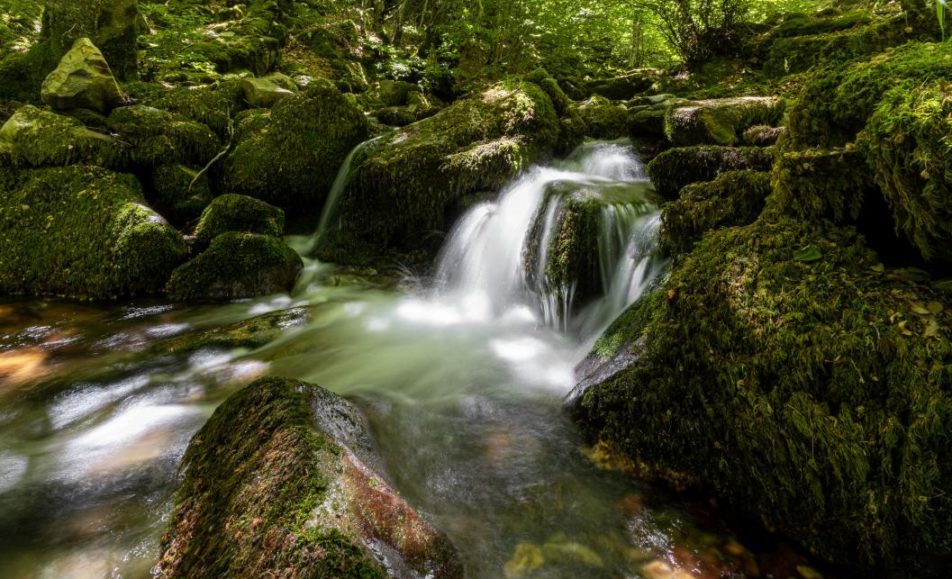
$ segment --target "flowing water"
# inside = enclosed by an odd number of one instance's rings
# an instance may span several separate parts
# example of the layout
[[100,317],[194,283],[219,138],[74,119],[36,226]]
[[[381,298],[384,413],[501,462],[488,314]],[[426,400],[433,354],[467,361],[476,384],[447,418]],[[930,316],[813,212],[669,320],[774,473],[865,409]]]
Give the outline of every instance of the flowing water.
[[[711,576],[743,569],[752,559],[724,527],[676,499],[594,466],[582,453],[580,435],[561,410],[562,400],[576,382],[574,371],[601,330],[643,291],[664,269],[653,253],[659,215],[637,157],[623,142],[587,144],[563,163],[529,170],[493,200],[473,207],[448,237],[433,280],[411,280],[391,289],[312,260],[295,293],[211,307],[140,303],[113,308],[32,300],[0,305],[0,565],[2,577],[146,577],[155,559],[177,480],[176,468],[189,439],[226,396],[257,376],[271,374],[310,380],[356,401],[367,414],[388,473],[398,490],[455,540],[471,577],[631,577],[673,570]],[[577,300],[572,286],[549,279],[544,268],[552,241],[560,238],[565,210],[580,190],[598,203],[597,256],[601,296]],[[288,310],[287,326],[278,339],[258,350],[204,349],[187,354],[168,354],[161,344],[180,336],[278,310]],[[309,248],[310,240],[295,240],[296,247]]]

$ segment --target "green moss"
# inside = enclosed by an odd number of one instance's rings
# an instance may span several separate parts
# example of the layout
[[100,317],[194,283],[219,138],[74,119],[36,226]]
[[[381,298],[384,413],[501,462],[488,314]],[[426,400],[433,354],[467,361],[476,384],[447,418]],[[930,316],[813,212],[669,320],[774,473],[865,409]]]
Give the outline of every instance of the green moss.
[[754,125],[745,130],[741,140],[744,145],[751,146],[772,146],[776,144],[781,137],[786,132],[786,127],[773,127],[765,125]]
[[587,392],[581,409],[586,423],[600,440],[628,455],[642,474],[704,489],[826,558],[875,575],[886,575],[890,568],[909,574],[926,558],[952,554],[952,501],[946,492],[952,480],[952,468],[947,427],[952,416],[952,312],[944,296],[896,271],[884,271],[876,256],[852,230],[788,219],[769,221],[763,218],[749,226],[720,230],[706,236],[671,277],[646,329],[635,364]]
[[279,238],[284,232],[284,211],[259,200],[241,195],[227,194],[215,198],[203,213],[195,231],[195,236],[198,243],[206,245],[219,235],[229,231],[255,233]]
[[171,299],[182,301],[229,300],[289,291],[303,266],[301,258],[279,239],[270,236],[247,233],[227,232],[214,238],[209,247],[197,257],[176,269],[172,274],[166,289]]
[[146,104],[193,120],[207,126],[220,136],[226,136],[232,124],[231,119],[234,115],[243,109],[244,105],[238,81],[222,81],[211,85],[199,87],[181,87],[157,91],[149,90],[144,99]]
[[270,576],[291,572],[296,577],[331,577],[386,578],[387,572],[375,561],[357,536],[350,536],[332,527],[315,526],[309,521],[312,511],[323,501],[338,473],[341,448],[313,424],[312,407],[320,398],[317,387],[292,380],[270,378],[257,381],[229,398],[193,439],[182,461],[186,474],[179,491],[168,533],[162,539],[162,556],[158,565],[158,577]]
[[707,100],[677,104],[668,109],[664,120],[665,135],[674,146],[687,146],[703,144],[732,145],[737,144],[744,130],[754,125],[763,124],[772,126],[780,122],[785,108],[785,103],[782,99],[774,97],[739,97],[735,98]]
[[15,164],[26,167],[60,166],[78,163],[83,163],[121,169],[128,163],[129,147],[120,140],[100,132],[92,131],[75,119],[27,105],[19,109],[0,129],[0,146],[6,145]]
[[628,111],[623,105],[613,103],[604,97],[594,96],[577,106],[577,110],[586,127],[586,136],[598,139],[612,139],[628,136]]
[[270,111],[270,122],[255,131],[242,131],[242,137],[226,160],[223,178],[225,189],[264,200],[285,209],[307,209],[313,211],[320,207],[334,180],[340,166],[350,150],[368,137],[368,127],[362,113],[331,84],[325,81],[313,81],[303,93],[283,99]]
[[834,147],[853,142],[887,90],[907,81],[923,84],[952,76],[952,43],[918,43],[914,42],[875,56],[869,60],[816,72],[800,94],[798,102],[789,112],[788,134],[785,140],[787,148],[798,149],[810,147]]
[[102,52],[116,76],[122,79],[135,77],[137,70],[137,56],[136,45],[138,12],[136,0],[44,0],[43,37],[57,60],[69,50],[77,39],[88,37]]
[[858,143],[878,185],[892,210],[896,225],[927,260],[952,264],[952,144],[949,137],[952,126],[952,106],[947,78],[933,84],[924,84],[919,80],[908,82],[891,89],[884,97],[868,122]]
[[768,202],[772,211],[779,211],[809,219],[828,218],[837,221],[854,221],[860,217],[860,213],[867,195],[874,194],[870,190],[872,184],[869,172],[861,153],[854,149],[847,150],[841,149],[826,150],[808,149],[809,150],[781,153],[775,164],[771,175],[775,193]]
[[747,147],[696,146],[671,149],[662,153],[648,164],[647,171],[658,193],[667,198],[676,198],[683,187],[691,183],[714,180],[720,173],[727,171],[746,170],[766,171],[772,166],[774,154],[772,148]]
[[213,199],[207,174],[200,174],[200,169],[178,164],[159,165],[152,172],[151,189],[146,196],[161,213],[178,226],[183,226],[197,219]]
[[342,230],[373,246],[410,248],[423,246],[430,231],[446,230],[448,213],[456,202],[471,193],[496,189],[529,164],[550,154],[559,139],[559,124],[551,100],[537,85],[519,81],[506,81],[478,94],[457,102],[433,116],[390,134],[363,150],[354,161],[350,183],[340,202]]
[[108,118],[107,125],[120,139],[131,147],[131,157],[133,162],[141,166],[152,167],[159,165],[183,163],[202,166],[215,156],[222,146],[216,135],[206,126],[181,116],[151,107],[139,105],[114,109]]
[[155,345],[151,350],[154,354],[184,354],[207,348],[220,349],[234,349],[241,348],[254,349],[267,345],[279,337],[290,328],[302,325],[309,320],[309,311],[304,308],[293,308],[263,315],[229,325],[181,335]]
[[665,130],[665,119],[668,107],[664,104],[651,106],[646,105],[630,110],[628,121],[628,132],[630,137],[635,140],[648,138],[662,140],[666,139]]
[[64,168],[24,171],[17,187],[0,198],[0,293],[20,295],[61,295],[75,298],[104,300],[160,292],[175,266],[184,259],[186,248],[181,236],[156,214],[142,205],[142,194],[135,177],[113,173],[97,167],[77,165]]
[[766,198],[771,192],[770,174],[765,172],[745,171],[730,171],[721,174],[713,181],[688,185],[681,190],[679,199],[665,206],[662,213],[661,246],[664,252],[674,255],[688,253],[706,232],[719,228],[749,224],[759,216],[764,207]]

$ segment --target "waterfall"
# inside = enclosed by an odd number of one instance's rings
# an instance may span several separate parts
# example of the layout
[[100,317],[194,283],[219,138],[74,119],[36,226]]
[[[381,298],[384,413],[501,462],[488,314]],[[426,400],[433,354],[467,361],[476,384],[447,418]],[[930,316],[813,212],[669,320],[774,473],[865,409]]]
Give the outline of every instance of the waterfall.
[[496,201],[478,204],[463,216],[452,232],[441,253],[437,270],[437,292],[444,296],[456,296],[480,311],[476,315],[501,317],[528,307],[548,326],[583,337],[593,336],[638,298],[661,268],[655,254],[659,215],[641,162],[629,144],[618,142],[586,143],[564,161],[548,167],[535,166],[502,191]]

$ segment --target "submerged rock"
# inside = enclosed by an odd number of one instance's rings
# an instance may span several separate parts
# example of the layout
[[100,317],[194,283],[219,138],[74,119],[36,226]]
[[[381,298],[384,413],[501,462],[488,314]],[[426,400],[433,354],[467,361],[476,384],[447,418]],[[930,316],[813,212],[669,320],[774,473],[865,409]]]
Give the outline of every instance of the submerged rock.
[[206,245],[219,235],[229,231],[254,233],[279,238],[284,232],[284,211],[257,199],[241,195],[227,194],[215,198],[203,213],[195,231],[196,240],[201,244]]
[[785,107],[783,99],[776,97],[737,97],[735,98],[695,101],[679,104],[668,109],[665,116],[665,133],[669,141],[676,147],[706,144],[721,145],[737,145],[744,130],[754,125],[775,125],[780,121]]
[[41,96],[43,102],[59,110],[89,109],[102,113],[106,113],[123,102],[123,95],[104,57],[97,47],[87,38],[79,38],[64,56],[57,67],[43,82]]
[[676,198],[683,187],[689,184],[713,180],[720,174],[727,171],[747,170],[764,171],[770,170],[773,162],[773,152],[772,148],[749,147],[698,146],[671,149],[660,154],[648,164],[647,171],[658,193],[667,198]]
[[366,149],[355,159],[349,184],[340,201],[341,230],[335,246],[324,250],[331,259],[348,261],[354,258],[355,248],[364,246],[407,249],[425,246],[434,231],[444,231],[455,216],[455,204],[468,194],[499,188],[532,162],[550,154],[559,139],[559,124],[550,99],[537,85],[526,82],[505,82],[454,104],[435,115],[387,135]]
[[330,577],[463,577],[463,573],[454,547],[445,536],[430,525],[373,470],[378,466],[364,419],[353,405],[317,386],[292,380],[269,378],[251,384],[227,400],[191,442],[183,460],[186,475],[178,493],[169,528],[162,541],[162,556],[156,568],[158,577],[229,576]]
[[829,560],[867,570],[907,569],[952,554],[952,458],[946,441],[952,408],[952,386],[948,371],[952,364],[952,310],[945,294],[901,271],[886,270],[855,232],[823,222],[811,223],[765,213],[752,225],[715,231],[706,235],[644,309],[639,303],[600,340],[592,358],[624,357],[628,362],[576,399],[574,409],[595,438],[631,459],[629,466],[642,476],[664,480],[677,487],[702,488]]
[[181,235],[158,215],[143,204],[141,187],[133,176],[114,173],[97,167],[75,165],[67,167],[23,171],[18,182],[0,198],[0,293],[7,295],[59,295],[83,299],[106,300],[160,292],[175,267],[185,259],[186,247]]
[[328,81],[314,81],[302,93],[282,99],[269,112],[265,112],[253,130],[243,131],[234,148],[225,161],[223,180],[225,189],[264,200],[285,209],[303,209],[318,211],[331,187],[340,166],[350,151],[368,136],[368,125],[359,109]]
[[289,291],[303,266],[301,258],[281,240],[271,236],[250,233],[226,232],[214,238],[209,247],[195,258],[175,270],[167,286],[170,299],[184,301],[219,301],[253,297]]

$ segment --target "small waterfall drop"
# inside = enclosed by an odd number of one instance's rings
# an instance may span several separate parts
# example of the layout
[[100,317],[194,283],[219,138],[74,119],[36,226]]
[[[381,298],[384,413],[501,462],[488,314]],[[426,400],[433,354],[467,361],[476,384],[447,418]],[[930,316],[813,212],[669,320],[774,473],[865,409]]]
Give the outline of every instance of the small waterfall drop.
[[639,296],[661,269],[655,253],[659,214],[640,160],[627,142],[596,142],[583,145],[565,160],[552,166],[535,166],[501,192],[497,200],[476,205],[457,224],[443,248],[437,270],[437,290],[440,295],[464,300],[478,317],[503,317],[528,310],[549,326],[585,338],[599,332]]

